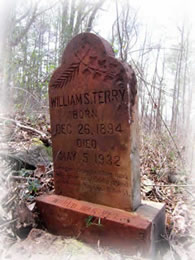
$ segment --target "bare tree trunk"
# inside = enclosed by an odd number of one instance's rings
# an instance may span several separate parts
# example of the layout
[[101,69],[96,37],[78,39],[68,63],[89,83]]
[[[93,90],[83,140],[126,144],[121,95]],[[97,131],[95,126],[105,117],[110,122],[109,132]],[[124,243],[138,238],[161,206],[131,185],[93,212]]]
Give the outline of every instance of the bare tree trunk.
[[132,10],[129,4],[126,0],[122,6],[122,10],[120,14],[119,13],[118,3],[117,0],[116,0],[115,4],[116,10],[116,16],[117,14],[116,20],[113,25],[112,32],[112,43],[114,44],[116,43],[119,50],[119,56],[122,61],[128,61],[129,54],[130,50],[134,47],[137,41],[137,33],[138,35],[137,28],[137,15],[133,9]]
[[165,56],[164,56],[162,68],[162,75],[160,79],[159,77],[159,88],[158,101],[157,106],[156,121],[156,128],[160,133],[161,129],[161,118],[163,110],[163,106],[161,101],[162,99],[163,82],[164,80],[165,64]]
[[176,66],[177,66],[176,69],[175,75],[174,86],[173,92],[172,105],[172,111],[171,124],[171,128],[174,133],[176,130],[176,96],[177,90],[178,76],[179,60],[179,55],[178,58]]
[[189,34],[188,32],[187,37],[185,41],[185,52],[184,56],[185,54],[184,63],[184,75],[182,91],[182,120],[183,124],[186,128],[187,124],[186,126],[186,91],[187,79],[188,63],[189,44]]
[[104,0],[99,0],[95,6],[94,7],[89,17],[87,26],[86,31],[87,32],[91,32],[93,25],[94,20],[97,13],[103,4],[104,2]]
[[[155,67],[154,71],[153,78],[151,86],[151,94],[154,100],[155,100],[155,92],[157,79],[158,65],[159,58],[160,52],[160,46],[157,51],[155,63]],[[154,104],[152,104],[151,107],[150,119],[150,123],[149,127],[150,131],[155,128],[156,116],[156,105],[157,107],[156,103]]]

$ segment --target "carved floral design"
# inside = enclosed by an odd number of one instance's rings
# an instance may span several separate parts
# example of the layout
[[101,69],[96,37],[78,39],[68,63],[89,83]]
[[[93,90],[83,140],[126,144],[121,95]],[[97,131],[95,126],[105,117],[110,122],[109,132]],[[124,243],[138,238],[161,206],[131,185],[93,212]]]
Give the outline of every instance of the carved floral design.
[[76,63],[73,63],[69,66],[67,70],[60,72],[56,75],[56,79],[57,78],[52,85],[53,88],[61,88],[65,86],[75,78],[75,77],[79,72],[80,62]]
[[52,81],[51,87],[56,88],[60,88],[64,87],[76,77],[79,73],[81,64],[83,65],[83,67],[81,71],[85,76],[92,76],[94,80],[95,79],[105,81],[114,81],[115,86],[124,87],[124,82],[123,71],[118,72],[118,64],[115,62],[110,62],[106,59],[98,59],[98,56],[94,55],[90,55],[90,49],[91,48],[87,49],[85,53],[80,58],[79,51],[75,52],[74,54],[78,61],[73,63],[64,71],[64,69],[62,66],[56,74]]

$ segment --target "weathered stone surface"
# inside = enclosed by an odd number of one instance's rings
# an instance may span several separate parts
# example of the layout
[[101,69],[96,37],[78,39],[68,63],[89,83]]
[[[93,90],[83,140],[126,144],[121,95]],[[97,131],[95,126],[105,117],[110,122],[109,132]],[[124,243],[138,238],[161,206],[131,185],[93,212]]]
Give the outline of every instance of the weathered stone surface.
[[131,254],[136,254],[139,252],[145,256],[151,256],[155,255],[155,250],[157,250],[157,245],[162,239],[161,235],[164,235],[165,229],[164,221],[165,213],[165,208],[163,204],[146,202],[142,205],[134,212],[129,212],[122,210],[99,205],[92,203],[81,201],[58,195],[46,195],[38,198],[37,200],[37,204],[44,222],[49,231],[55,234],[75,237],[91,244],[97,244],[99,240],[100,246],[111,246],[115,248]]
[[122,209],[129,211],[136,209],[140,204],[140,190],[139,159],[137,145],[137,110],[136,81],[134,73],[128,65],[122,63],[114,58],[114,54],[110,45],[105,40],[92,34],[84,33],[75,37],[68,45],[63,55],[62,64],[54,73],[51,79],[49,87],[50,110],[52,135],[54,167],[55,177],[55,192],[60,195],[63,195],[77,199]]
[[140,185],[139,166],[138,143],[136,79],[132,69],[127,65],[115,59],[110,45],[101,38],[89,33],[84,33],[75,37],[68,45],[63,55],[62,64],[54,73],[50,81],[49,90],[54,169],[55,195],[40,196],[36,201],[43,221],[50,232],[57,234],[76,237],[92,244],[100,243],[104,246],[110,245],[132,253],[140,252],[144,255],[153,255],[156,243],[164,232],[165,214],[164,205],[155,203],[148,205],[140,203]]

